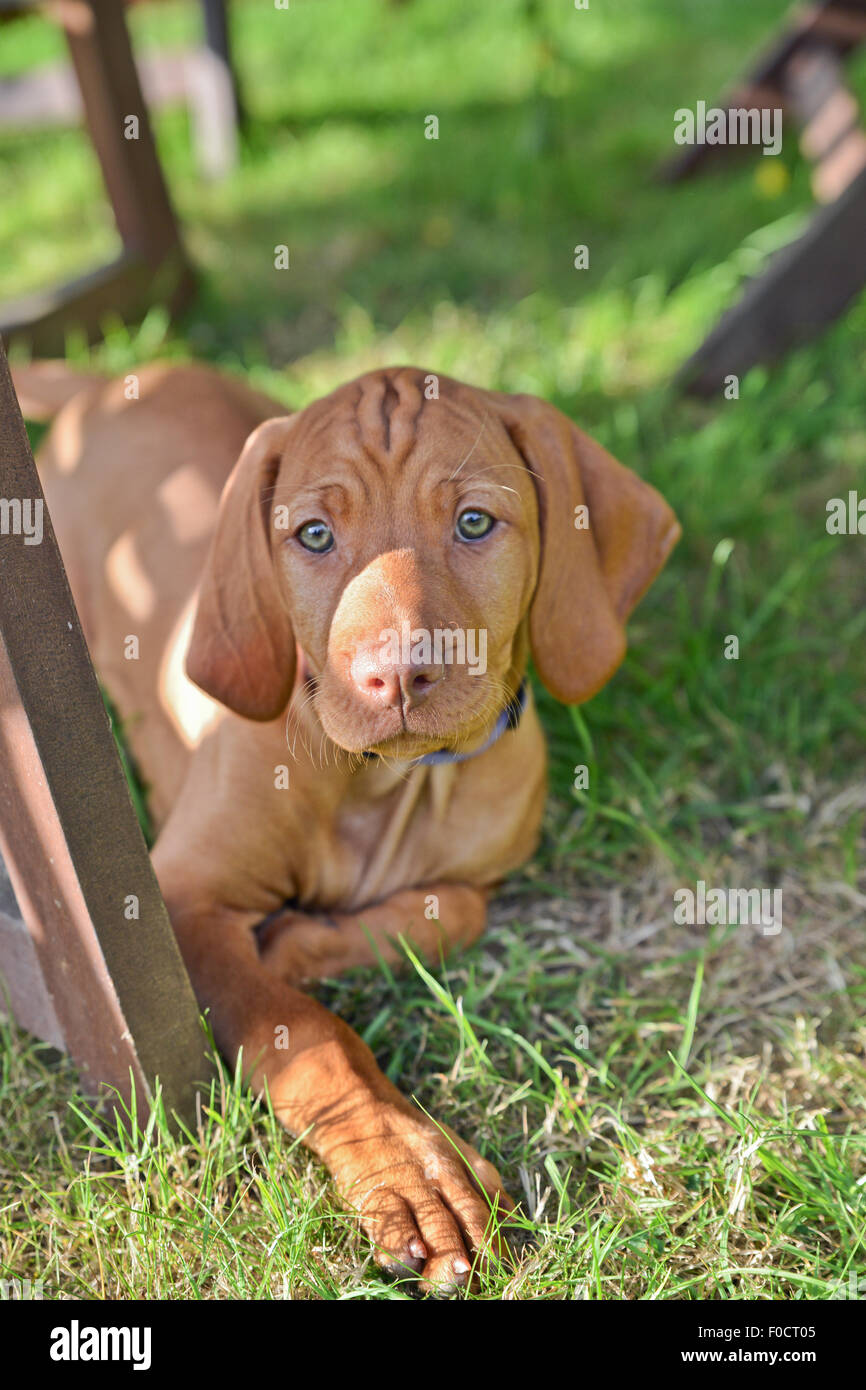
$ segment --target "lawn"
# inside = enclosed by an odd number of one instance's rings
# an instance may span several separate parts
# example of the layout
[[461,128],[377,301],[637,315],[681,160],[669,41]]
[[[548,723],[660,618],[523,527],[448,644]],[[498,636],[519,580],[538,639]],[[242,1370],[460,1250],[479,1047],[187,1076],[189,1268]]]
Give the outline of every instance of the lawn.
[[[754,156],[686,186],[663,187],[652,171],[673,146],[674,110],[715,97],[787,9],[781,0],[631,0],[578,12],[563,0],[412,0],[293,0],[290,10],[236,0],[236,56],[251,119],[240,170],[220,186],[198,180],[183,112],[161,115],[157,138],[202,288],[192,311],[171,327],[159,307],[134,331],[112,322],[92,362],[121,372],[142,359],[199,357],[240,373],[294,408],[373,365],[409,361],[495,389],[533,392],[553,401],[672,501],[684,538],[631,624],[629,658],[609,686],[583,708],[567,710],[539,691],[551,752],[551,796],[541,852],[498,896],[483,943],[439,970],[345,976],[319,993],[360,1031],[399,1086],[474,1142],[501,1169],[535,1232],[521,1262],[483,1273],[477,1299],[820,1299],[848,1297],[866,1277],[865,839],[866,593],[864,537],[827,534],[826,502],[866,488],[866,300],[814,345],[741,380],[739,399],[686,400],[671,387],[672,373],[774,248],[794,236],[811,209],[808,176],[791,132],[777,161]],[[0,1273],[42,1281],[46,1298],[407,1299],[412,1289],[381,1277],[353,1219],[337,1207],[324,1172],[224,1070],[194,1132],[173,1137],[157,1111],[148,1130],[115,1129],[79,1095],[75,1072],[18,1031],[5,1031],[0,1085]],[[115,242],[93,158],[77,131],[0,135],[0,295],[17,294],[104,258]],[[783,890],[783,929],[677,926],[673,893],[696,884]],[[139,45],[181,43],[195,24],[191,4],[136,8],[132,22]],[[4,31],[3,71],[15,71],[60,52],[48,23],[34,18]],[[291,270],[273,268],[277,244],[290,246]],[[574,269],[574,245],[589,247],[589,269]],[[439,116],[439,141],[423,138],[427,115]],[[589,789],[574,790],[576,766],[589,768]],[[87,350],[71,337],[68,356],[84,362]]]

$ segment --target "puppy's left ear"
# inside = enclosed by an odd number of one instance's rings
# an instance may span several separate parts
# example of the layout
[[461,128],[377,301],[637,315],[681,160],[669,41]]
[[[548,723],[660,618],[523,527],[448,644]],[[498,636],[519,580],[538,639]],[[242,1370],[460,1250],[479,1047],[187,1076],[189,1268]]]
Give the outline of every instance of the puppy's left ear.
[[563,703],[578,703],[590,698],[607,682],[622,661],[626,649],[625,620],[662,567],[681,533],[677,518],[660,494],[622,465],[553,406],[534,397],[488,394],[532,475],[538,499],[541,539],[539,575],[530,615],[531,646],[537,671],[548,690]]

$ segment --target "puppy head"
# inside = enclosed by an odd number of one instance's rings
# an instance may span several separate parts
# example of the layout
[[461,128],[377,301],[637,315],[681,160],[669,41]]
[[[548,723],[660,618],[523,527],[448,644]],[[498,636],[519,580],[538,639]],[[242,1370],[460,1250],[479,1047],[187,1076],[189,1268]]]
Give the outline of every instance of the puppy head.
[[206,692],[249,719],[278,717],[292,696],[296,643],[305,656],[316,710],[328,737],[346,750],[414,757],[444,746],[457,752],[479,746],[518,685],[531,647],[539,677],[557,698],[571,703],[587,699],[612,675],[625,653],[624,621],[665,560],[680,531],[665,501],[550,406],[535,398],[482,391],[414,369],[372,371],[294,416],[266,422],[251,436],[228,483],[204,575],[187,663],[188,673]]

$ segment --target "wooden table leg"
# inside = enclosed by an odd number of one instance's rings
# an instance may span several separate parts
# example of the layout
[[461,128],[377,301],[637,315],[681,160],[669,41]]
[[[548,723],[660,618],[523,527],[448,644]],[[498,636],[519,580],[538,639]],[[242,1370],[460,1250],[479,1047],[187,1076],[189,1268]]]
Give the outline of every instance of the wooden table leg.
[[[40,1016],[51,1043],[61,1037],[91,1092],[106,1082],[128,1097],[133,1077],[142,1114],[158,1074],[167,1106],[190,1119],[194,1112],[194,1083],[210,1074],[198,1011],[138,825],[47,512],[5,358],[0,347],[0,816],[0,848],[33,950],[9,934],[15,913],[7,887],[2,908],[6,930],[0,930],[0,972],[12,977],[12,993],[30,1002],[20,1015],[36,1027]],[[44,988],[32,988],[35,964]]]
[[124,248],[140,255],[155,268],[179,241],[178,230],[162,173],[126,27],[123,5],[114,0],[79,0],[75,8],[63,13],[66,39],[81,92],[86,124],[99,161]]
[[177,312],[191,297],[194,283],[162,173],[124,19],[124,7],[119,0],[59,0],[56,11],[63,25],[82,100],[85,119],[99,162],[123,246],[121,258],[70,283],[0,308],[0,332],[7,341],[16,338],[26,341],[33,352],[44,355],[64,351],[66,330],[74,324],[92,338],[97,336],[108,310],[127,318],[137,318],[157,301]]

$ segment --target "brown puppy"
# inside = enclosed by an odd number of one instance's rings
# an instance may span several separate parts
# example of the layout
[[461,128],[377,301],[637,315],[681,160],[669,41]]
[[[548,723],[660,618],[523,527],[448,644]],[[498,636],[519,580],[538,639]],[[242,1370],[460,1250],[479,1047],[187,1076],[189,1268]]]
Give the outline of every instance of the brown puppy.
[[523,677],[530,651],[542,682],[561,701],[585,701],[611,676],[625,653],[624,620],[664,562],[680,531],[666,502],[554,409],[533,397],[496,394],[408,368],[371,372],[291,417],[241,385],[202,368],[149,368],[123,383],[63,384],[63,372],[34,366],[16,373],[22,404],[38,416],[63,407],[40,457],[46,495],[94,660],[125,723],[161,829],[153,860],[196,992],[227,1058],[242,1054],[254,1086],[268,1090],[280,1119],[323,1159],[375,1245],[379,1263],[415,1269],[428,1287],[465,1283],[473,1253],[483,1248],[492,1206],[511,1206],[495,1169],[456,1135],[433,1124],[398,1093],[353,1031],[297,987],[303,981],[400,955],[400,935],[430,959],[479,937],[491,888],[532,854],[545,794],[544,740]]

